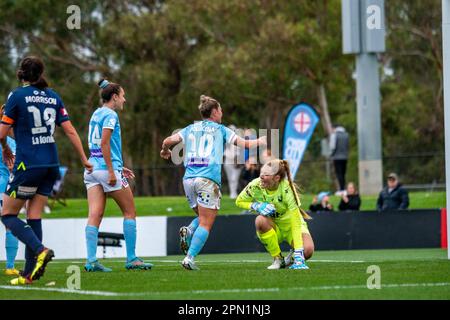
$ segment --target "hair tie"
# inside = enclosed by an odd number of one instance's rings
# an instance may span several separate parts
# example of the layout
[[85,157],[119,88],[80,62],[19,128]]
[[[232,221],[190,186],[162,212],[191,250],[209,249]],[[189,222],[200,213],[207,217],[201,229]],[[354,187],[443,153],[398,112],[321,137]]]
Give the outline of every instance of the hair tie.
[[105,78],[99,85],[100,88],[102,89],[106,88],[109,84],[109,83]]

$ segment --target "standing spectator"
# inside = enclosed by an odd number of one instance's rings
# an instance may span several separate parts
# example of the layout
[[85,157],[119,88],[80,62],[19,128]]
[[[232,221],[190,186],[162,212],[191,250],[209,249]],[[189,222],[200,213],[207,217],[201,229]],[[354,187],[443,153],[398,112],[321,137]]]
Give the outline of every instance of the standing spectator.
[[241,174],[240,179],[240,188],[238,189],[242,190],[252,181],[260,176],[260,168],[258,164],[256,164],[256,159],[253,157],[251,157],[247,160],[246,160],[244,169]]
[[359,195],[353,182],[349,182],[346,190],[341,196],[342,198],[339,204],[339,210],[342,211],[359,211],[361,203],[361,200]]
[[393,173],[389,173],[387,180],[387,185],[380,193],[377,202],[377,210],[381,211],[386,210],[407,209],[409,205],[409,198],[407,190],[400,184],[397,174]]
[[349,136],[344,127],[337,125],[333,126],[333,132],[330,137],[330,150],[331,154],[330,157],[333,162],[335,170],[336,177],[338,181],[339,185],[339,190],[335,195],[340,195],[344,192],[345,188],[345,179],[346,171],[349,149]]
[[312,212],[323,211],[333,211],[333,206],[330,204],[329,199],[329,192],[321,192],[315,197],[314,197],[313,202],[308,209]]
[[[224,163],[224,168],[227,178],[229,189],[231,199],[236,199],[238,194],[238,189],[239,179],[242,169],[242,162],[240,165],[238,161],[240,159],[239,154],[239,149],[236,145],[232,144],[227,144],[224,153],[225,160]],[[233,125],[228,126],[232,131],[236,132],[237,128]]]

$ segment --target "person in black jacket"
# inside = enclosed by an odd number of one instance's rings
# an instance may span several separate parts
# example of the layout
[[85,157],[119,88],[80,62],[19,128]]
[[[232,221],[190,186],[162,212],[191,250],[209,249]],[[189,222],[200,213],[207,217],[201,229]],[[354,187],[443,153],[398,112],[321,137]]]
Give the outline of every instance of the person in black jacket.
[[402,186],[399,182],[398,176],[394,173],[389,173],[387,180],[387,185],[380,193],[377,202],[377,210],[380,211],[386,210],[407,209],[409,205],[409,198],[407,190]]
[[354,183],[350,181],[347,185],[346,191],[341,195],[342,198],[340,202],[338,207],[340,211],[359,211],[361,203],[361,199],[357,191]]

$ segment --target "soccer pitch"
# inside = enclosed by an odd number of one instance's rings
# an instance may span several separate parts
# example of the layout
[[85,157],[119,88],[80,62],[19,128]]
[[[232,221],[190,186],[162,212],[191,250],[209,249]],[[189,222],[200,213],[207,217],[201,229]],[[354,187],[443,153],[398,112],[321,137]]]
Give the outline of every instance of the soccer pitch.
[[[266,270],[272,259],[265,253],[237,254],[218,254],[200,255],[197,260],[201,271],[187,271],[180,266],[181,256],[155,257],[145,259],[155,264],[152,271],[128,271],[124,269],[124,262],[116,259],[102,260],[105,265],[114,268],[112,273],[88,273],[82,270],[84,260],[55,260],[49,264],[45,276],[29,286],[15,287],[8,285],[9,277],[1,274],[0,299],[113,299],[194,300],[200,299],[241,300],[264,299],[262,300],[318,299],[450,299],[450,262],[446,256],[446,251],[441,249],[407,249],[403,250],[318,251],[308,263],[310,270]],[[80,290],[67,288],[67,280],[72,274],[67,273],[68,267],[76,265],[81,269]],[[380,268],[381,289],[368,289],[367,283],[375,283],[368,278],[374,275],[368,272],[368,267],[374,265]]]

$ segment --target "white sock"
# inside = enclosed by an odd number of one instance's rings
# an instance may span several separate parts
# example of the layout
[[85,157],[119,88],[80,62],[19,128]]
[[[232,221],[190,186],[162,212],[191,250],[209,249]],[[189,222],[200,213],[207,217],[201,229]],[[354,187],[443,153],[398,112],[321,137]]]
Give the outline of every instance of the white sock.
[[300,249],[295,249],[294,254],[294,258],[295,262],[300,262],[300,261],[304,263],[305,260],[304,255],[304,249],[302,248],[298,248]]

